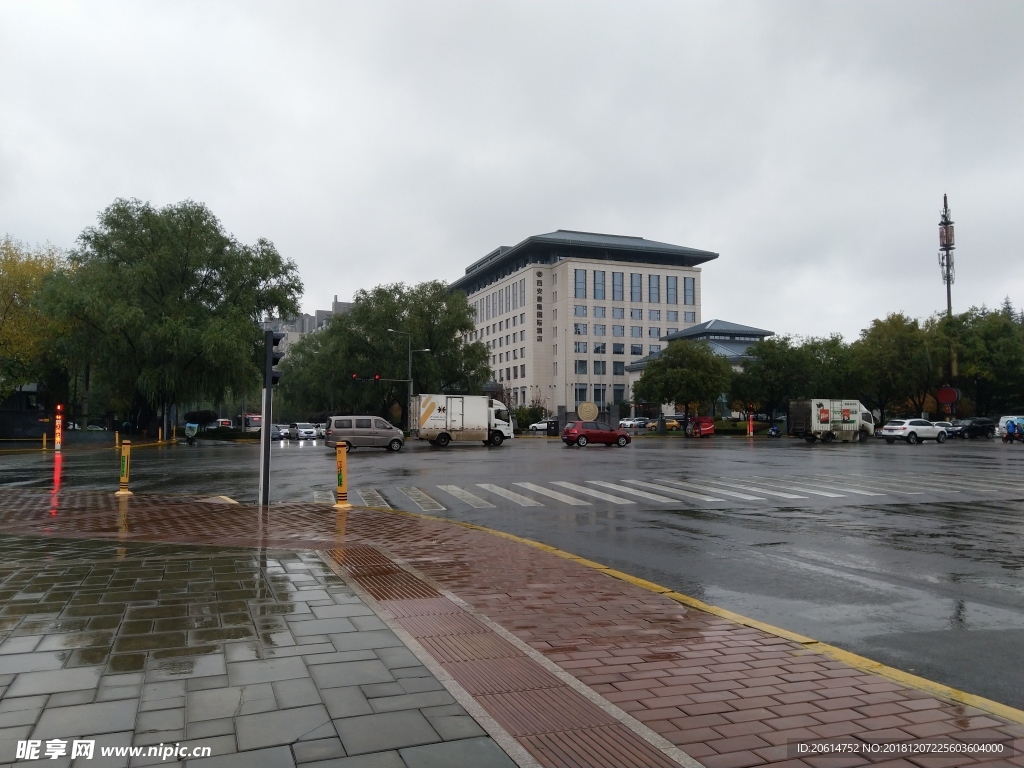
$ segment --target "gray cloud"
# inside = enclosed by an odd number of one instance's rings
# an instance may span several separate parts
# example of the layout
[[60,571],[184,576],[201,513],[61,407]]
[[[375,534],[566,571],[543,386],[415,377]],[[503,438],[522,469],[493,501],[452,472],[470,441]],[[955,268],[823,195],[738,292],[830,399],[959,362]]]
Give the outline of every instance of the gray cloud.
[[0,7],[0,227],[19,239],[68,245],[116,196],[134,196],[161,204],[188,198],[205,201],[241,240],[267,236],[301,266],[308,310],[380,282],[452,278],[493,247],[557,228],[629,234],[718,251],[722,257],[704,269],[704,314],[786,332],[854,335],[873,318],[895,308],[922,317],[945,306],[936,259],[938,208],[948,191],[959,235],[954,307],[1023,299],[1024,6],[1014,0],[946,2],[298,3],[53,3],[6,0]]

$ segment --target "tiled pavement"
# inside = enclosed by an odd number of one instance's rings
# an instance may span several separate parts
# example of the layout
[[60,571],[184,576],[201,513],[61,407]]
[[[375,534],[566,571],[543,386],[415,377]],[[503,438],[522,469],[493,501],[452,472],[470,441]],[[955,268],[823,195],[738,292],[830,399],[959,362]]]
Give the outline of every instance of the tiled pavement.
[[[506,735],[544,766],[692,765],[695,758],[708,767],[1024,765],[1024,727],[836,661],[802,644],[681,605],[586,566],[485,532],[368,508],[337,515],[329,506],[295,503],[265,510],[197,502],[194,499],[133,499],[120,507],[109,495],[10,492],[0,501],[0,532],[27,538],[7,539],[0,590],[11,658],[45,658],[95,698],[79,703],[73,690],[26,692],[16,697],[55,710],[133,700],[136,739],[161,733],[222,740],[236,750],[271,749],[269,760],[282,759],[289,746],[270,746],[259,740],[287,739],[296,760],[310,759],[314,745],[354,751],[396,746],[363,741],[390,732],[427,740],[433,732],[434,765],[458,765],[439,750],[493,743],[457,705],[422,696],[448,696],[437,679],[457,693],[469,691],[477,722]],[[997,740],[1017,752],[977,757],[893,754],[795,758],[790,743],[812,737],[842,739],[857,744],[919,740],[954,745]],[[26,729],[53,721],[19,714],[5,720],[10,690],[0,700],[0,738],[23,738]],[[135,616],[130,598],[170,605],[229,605],[159,617]],[[106,547],[95,582],[72,556],[76,546]],[[166,710],[149,704],[145,687],[179,683]],[[331,709],[339,690],[357,691],[369,712]],[[345,582],[321,566],[312,550],[326,550]],[[386,752],[411,766],[426,747]],[[116,577],[109,572],[121,556],[140,575]],[[308,606],[308,611],[264,612],[280,597],[290,605]],[[58,650],[41,644],[60,634],[82,638]],[[49,622],[39,644],[26,651],[34,626]],[[178,542],[174,557],[142,542]],[[207,567],[195,543],[218,545]],[[345,616],[361,597],[376,612]],[[197,562],[196,579],[182,580],[183,564]],[[97,599],[75,604],[77,591],[91,588]],[[217,621],[194,626],[170,622],[217,616]],[[284,551],[241,549],[226,557],[224,547],[276,547]],[[67,542],[69,536],[111,540],[110,543]],[[393,700],[409,720],[396,720],[388,705]],[[206,670],[174,678],[169,669]],[[165,598],[147,580],[171,586]],[[451,717],[459,721],[457,732],[443,733]],[[417,669],[413,691],[403,669]],[[221,596],[217,567],[230,585]],[[55,560],[42,569],[41,552]]]

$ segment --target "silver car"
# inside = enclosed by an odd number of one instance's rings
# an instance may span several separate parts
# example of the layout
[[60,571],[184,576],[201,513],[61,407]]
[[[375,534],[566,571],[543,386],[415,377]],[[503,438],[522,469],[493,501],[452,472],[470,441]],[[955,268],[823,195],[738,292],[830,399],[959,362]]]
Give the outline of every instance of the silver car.
[[290,423],[288,430],[289,438],[293,440],[316,439],[316,433],[315,426],[310,423]]
[[380,417],[368,416],[335,416],[328,423],[325,435],[326,445],[330,448],[336,448],[339,444],[347,446],[347,451],[360,447],[380,447],[392,451],[400,451],[405,441],[404,432]]

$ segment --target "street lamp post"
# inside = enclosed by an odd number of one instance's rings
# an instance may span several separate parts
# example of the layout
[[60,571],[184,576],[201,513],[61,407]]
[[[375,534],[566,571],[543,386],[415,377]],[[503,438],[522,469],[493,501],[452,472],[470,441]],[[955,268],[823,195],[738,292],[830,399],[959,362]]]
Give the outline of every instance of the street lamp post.
[[408,388],[407,403],[407,427],[411,432],[411,410],[413,395],[412,356],[413,352],[431,352],[429,348],[413,350],[411,346],[411,333],[388,328],[388,332],[407,336],[408,352],[408,363],[407,384]]

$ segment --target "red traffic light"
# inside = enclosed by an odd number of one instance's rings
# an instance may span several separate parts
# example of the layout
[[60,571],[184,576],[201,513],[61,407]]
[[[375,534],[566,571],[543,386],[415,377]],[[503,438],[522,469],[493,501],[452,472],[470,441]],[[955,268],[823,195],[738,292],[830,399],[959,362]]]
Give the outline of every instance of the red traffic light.
[[374,376],[374,380],[376,381],[380,381],[381,377],[380,374],[375,374]]
[[57,404],[56,406],[56,410],[60,413],[63,409],[63,405],[61,404]]
[[354,380],[358,379],[359,377],[357,373],[353,373],[351,376],[351,379]]

